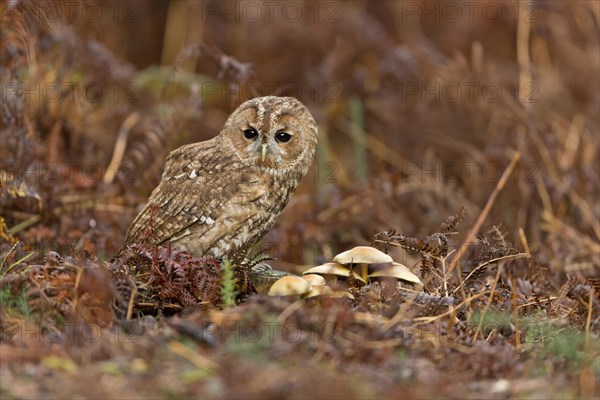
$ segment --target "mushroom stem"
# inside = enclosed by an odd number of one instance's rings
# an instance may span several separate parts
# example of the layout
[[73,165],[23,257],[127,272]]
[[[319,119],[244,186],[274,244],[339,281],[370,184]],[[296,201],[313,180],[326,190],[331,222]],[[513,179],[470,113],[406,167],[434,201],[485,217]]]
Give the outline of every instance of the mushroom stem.
[[365,280],[367,280],[368,272],[368,264],[364,263],[361,263],[360,266],[360,273],[361,277]]

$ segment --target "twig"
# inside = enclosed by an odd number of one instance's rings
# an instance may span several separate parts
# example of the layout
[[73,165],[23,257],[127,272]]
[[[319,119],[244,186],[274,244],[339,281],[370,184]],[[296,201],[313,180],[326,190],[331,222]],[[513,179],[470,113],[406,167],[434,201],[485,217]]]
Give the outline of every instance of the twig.
[[[414,302],[421,293],[416,291],[414,293],[406,298],[406,302],[402,304],[399,309],[393,317],[383,324],[382,328],[382,332],[385,333],[395,325],[401,321],[403,317],[406,312]],[[421,281],[424,287],[428,285],[434,275],[430,273]]]
[[589,346],[590,330],[592,311],[593,303],[593,294],[595,289],[592,287],[590,287],[589,292],[588,310],[587,314],[586,323],[585,334],[586,348],[590,347]]
[[170,351],[188,360],[198,368],[205,370],[212,371],[219,368],[219,365],[210,359],[202,355],[186,346],[180,342],[174,340],[169,342],[167,346]]
[[374,341],[364,341],[360,342],[360,347],[367,349],[389,349],[407,343],[407,339],[404,337],[394,338],[384,340]]
[[442,257],[438,257],[438,258],[441,262],[442,266],[443,280],[443,288],[445,296],[447,297],[449,296],[448,291],[448,276],[446,268],[446,258]]
[[543,303],[555,300],[559,297],[555,296],[551,296],[546,299],[537,300],[535,301],[519,305],[518,308],[526,307],[529,306]]
[[114,148],[112,157],[106,169],[103,179],[104,184],[109,184],[113,182],[118,170],[126,149],[128,135],[131,129],[137,124],[140,119],[140,113],[134,112],[125,119],[121,125]]
[[41,215],[37,214],[36,214],[23,221],[9,229],[8,228],[8,232],[10,235],[14,235],[23,230],[26,229],[35,224],[41,220]]
[[418,323],[414,325],[421,325],[430,323],[442,318],[448,316],[452,314],[457,310],[462,307],[466,304],[468,304],[473,300],[482,296],[490,292],[485,291],[476,294],[466,299],[453,308],[445,312],[436,316],[428,317],[422,317],[414,318],[413,321]]
[[277,322],[280,326],[284,324],[287,319],[290,316],[304,305],[304,300],[300,299],[290,305],[285,309],[282,312],[277,318]]
[[77,269],[77,274],[73,290],[73,297],[72,308],[75,312],[76,311],[78,306],[79,298],[78,292],[82,277],[83,273],[83,268],[78,266]]
[[509,259],[513,259],[527,258],[527,255],[523,253],[517,254],[504,256],[487,261],[479,265],[471,271],[463,281],[460,286],[459,286],[452,291],[451,295],[454,295],[470,278],[476,271],[490,264]]
[[137,286],[133,280],[134,279],[129,276],[128,277],[129,283],[132,289],[130,295],[126,317],[127,321],[131,320],[132,315],[135,302],[134,301],[137,294]]
[[520,157],[520,153],[516,151],[510,163],[502,175],[490,196],[485,206],[474,225],[468,233],[465,239],[461,245],[458,252],[451,262],[448,270],[448,274],[452,272],[465,252],[467,247],[479,231],[480,228],[490,211],[498,195],[505,185],[516,164]]
[[[529,51],[529,45],[531,25],[527,18],[520,18],[517,27],[517,60],[519,68],[519,99],[526,109],[528,105],[524,93],[526,86],[532,81],[531,72],[531,67]],[[520,5],[516,6],[520,8]]]
[[519,233],[520,239],[525,250],[526,255],[531,258],[531,254],[528,242],[524,231],[522,227],[519,227]]
[[399,322],[401,321],[405,313],[408,309],[414,302],[418,295],[417,292],[412,295],[408,297],[406,302],[402,304],[397,313],[389,320],[382,326],[382,332],[384,333],[386,332]]

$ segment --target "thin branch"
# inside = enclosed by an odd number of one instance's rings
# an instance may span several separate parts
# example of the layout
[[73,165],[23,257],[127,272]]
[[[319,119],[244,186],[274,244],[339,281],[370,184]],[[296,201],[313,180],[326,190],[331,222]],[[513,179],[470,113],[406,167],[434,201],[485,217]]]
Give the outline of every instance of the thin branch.
[[480,214],[476,222],[467,235],[467,236],[461,245],[458,252],[451,262],[448,271],[449,274],[455,269],[459,261],[466,251],[467,247],[480,230],[481,226],[489,213],[498,195],[505,185],[515,166],[520,157],[520,153],[516,151],[510,163],[502,175],[490,196],[484,208]]
[[504,256],[487,261],[479,265],[471,271],[459,286],[452,291],[451,295],[454,295],[470,278],[475,272],[484,267],[493,263],[509,259],[515,259],[528,258],[529,256],[524,253],[519,253],[517,254]]

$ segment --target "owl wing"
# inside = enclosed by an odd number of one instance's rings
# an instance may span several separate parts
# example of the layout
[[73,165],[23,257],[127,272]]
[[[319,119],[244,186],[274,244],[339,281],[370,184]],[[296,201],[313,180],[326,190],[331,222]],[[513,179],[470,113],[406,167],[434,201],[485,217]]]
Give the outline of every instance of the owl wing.
[[152,193],[147,204],[132,223],[126,235],[126,244],[143,242],[156,245],[184,234],[191,225],[197,223],[210,225],[219,218],[224,206],[238,193],[238,189],[244,178],[236,166],[238,162],[234,155],[228,155],[219,149],[217,138],[184,146],[170,153],[166,161],[162,180]]

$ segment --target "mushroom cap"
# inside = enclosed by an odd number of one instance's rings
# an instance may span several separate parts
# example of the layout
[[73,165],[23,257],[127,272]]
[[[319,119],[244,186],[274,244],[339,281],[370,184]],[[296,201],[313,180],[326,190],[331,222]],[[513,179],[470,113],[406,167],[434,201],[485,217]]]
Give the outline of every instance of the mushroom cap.
[[405,266],[401,264],[396,262],[392,262],[390,266],[369,274],[368,278],[374,278],[379,277],[386,278],[386,277],[399,279],[413,284],[422,284],[419,278],[414,274]]
[[333,261],[344,265],[351,264],[361,264],[390,263],[394,261],[390,256],[373,247],[367,246],[358,246],[339,254],[334,257]]
[[357,273],[352,271],[347,267],[339,263],[335,262],[330,262],[322,265],[311,268],[303,273],[305,275],[311,274],[326,275],[333,275],[342,277],[347,278],[352,273],[355,279],[359,280],[361,282],[366,283],[364,279]]
[[311,285],[305,280],[299,277],[293,276],[284,276],[273,283],[273,284],[269,290],[268,295],[273,296],[281,296],[302,295],[311,292]]
[[323,295],[332,295],[333,293],[332,289],[330,287],[323,285],[319,285],[321,286],[314,286],[312,287],[310,292],[304,297],[309,298],[310,298]]
[[326,282],[324,278],[320,275],[315,274],[311,273],[312,274],[307,274],[301,277],[312,286],[322,286],[326,285]]

